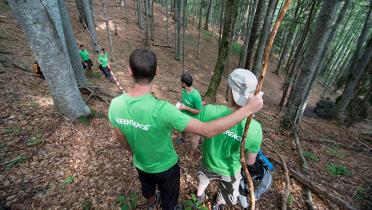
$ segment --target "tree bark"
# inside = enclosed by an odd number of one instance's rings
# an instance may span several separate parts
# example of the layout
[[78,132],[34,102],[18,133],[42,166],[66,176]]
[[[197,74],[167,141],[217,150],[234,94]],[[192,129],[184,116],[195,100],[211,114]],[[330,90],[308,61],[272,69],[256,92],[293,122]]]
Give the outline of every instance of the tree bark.
[[248,18],[246,25],[247,25],[245,35],[243,47],[241,56],[240,57],[240,58],[239,66],[243,69],[246,62],[248,49],[248,45],[250,41],[250,37],[252,29],[252,24],[253,22],[251,17],[254,17],[254,13],[256,9],[257,5],[257,0],[254,0],[253,5],[251,1]]
[[220,84],[222,75],[225,69],[225,61],[228,53],[228,49],[230,46],[230,40],[232,25],[235,21],[237,17],[238,3],[236,0],[227,0],[225,7],[226,16],[225,17],[222,38],[217,60],[213,74],[209,85],[207,91],[205,95],[205,99],[207,102],[211,102],[215,100],[217,90]]
[[182,44],[181,37],[182,39],[181,32],[182,20],[181,16],[182,6],[182,0],[177,0],[176,9],[176,19],[175,36],[175,48],[176,54],[175,59],[178,61],[182,60],[181,59],[181,49],[182,51],[181,42]]
[[83,4],[84,11],[87,22],[88,31],[89,31],[91,39],[92,47],[93,51],[98,52],[99,52],[100,48],[97,37],[95,27],[94,21],[93,12],[91,8],[90,1],[88,0],[81,0]]
[[354,96],[355,93],[359,85],[363,75],[367,72],[367,68],[368,64],[372,58],[372,37],[370,37],[366,47],[365,48],[363,53],[360,58],[356,61],[350,72],[345,88],[342,94],[339,99],[336,103],[336,111],[337,117],[342,118],[346,110],[346,108],[349,104]]
[[72,28],[69,15],[64,2],[63,0],[58,0],[58,5],[60,12],[61,20],[67,48],[68,53],[74,73],[75,78],[79,86],[83,86],[87,84],[87,82],[84,69],[83,69],[76,40],[74,34],[72,30]]
[[204,30],[208,31],[209,27],[208,28],[209,22],[210,14],[212,3],[213,0],[209,0],[208,3],[207,11],[206,16],[205,24],[204,26]]
[[246,61],[244,67],[246,69],[251,69],[252,62],[253,58],[254,46],[257,38],[258,32],[260,29],[260,25],[262,17],[263,16],[265,15],[266,7],[266,1],[268,0],[258,0],[258,2],[255,14],[253,21],[252,29],[250,35],[247,54]]
[[[368,13],[364,24],[363,29],[358,39],[358,40],[355,52],[348,65],[349,72],[347,78],[347,84],[340,98],[336,104],[336,117],[342,118],[343,115],[347,106],[350,102],[355,92],[357,86],[365,69],[362,67],[368,64],[368,60],[361,60],[370,58],[371,52],[368,53],[368,49],[371,51],[371,42],[371,37],[370,37],[367,45],[365,51],[363,48],[364,43],[367,38],[369,29],[371,28],[372,22],[372,0],[370,0],[370,5]],[[364,54],[363,51],[364,50]]]
[[273,16],[276,4],[276,0],[269,0],[269,3],[264,22],[262,30],[262,33],[258,44],[254,62],[253,67],[253,72],[255,75],[259,75],[262,66],[262,62],[263,54],[270,31],[272,24]]
[[323,3],[322,7],[318,16],[315,28],[316,33],[311,36],[309,44],[309,48],[306,53],[303,64],[301,66],[301,71],[295,84],[294,89],[293,95],[289,97],[288,103],[288,107],[285,114],[283,121],[283,126],[287,128],[292,128],[293,122],[297,122],[299,111],[302,107],[304,102],[307,101],[306,92],[311,89],[310,84],[312,78],[318,75],[314,75],[317,66],[320,61],[320,57],[325,46],[327,40],[330,33],[332,24],[336,15],[336,12],[339,4],[339,0],[328,0]]
[[137,21],[138,25],[141,30],[143,29],[143,21],[142,6],[141,0],[136,0],[136,5]]
[[110,18],[108,17],[107,12],[106,5],[105,1],[107,0],[102,0],[102,3],[104,15],[106,27],[106,31],[109,45],[110,59],[113,61],[115,61],[115,58],[113,53],[113,49],[112,40],[111,31],[109,25]]
[[48,83],[54,103],[55,107],[58,111],[69,119],[75,119],[80,116],[89,114],[90,110],[81,97],[74,75],[68,54],[62,25],[62,21],[59,12],[58,2],[56,0],[44,1],[31,0],[26,2],[15,0],[8,0],[14,14],[24,30],[34,55],[39,64]]
[[197,59],[200,60],[200,46],[201,42],[200,44],[201,34],[201,24],[202,18],[203,4],[204,0],[200,0],[200,4],[201,4],[199,11],[199,15],[198,28],[198,38],[197,53]]

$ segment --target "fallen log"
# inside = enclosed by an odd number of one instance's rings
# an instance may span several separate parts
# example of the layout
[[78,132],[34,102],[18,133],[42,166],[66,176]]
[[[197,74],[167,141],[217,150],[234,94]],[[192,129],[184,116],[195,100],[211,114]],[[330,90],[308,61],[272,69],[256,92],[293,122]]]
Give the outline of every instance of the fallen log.
[[[318,196],[322,197],[330,201],[335,204],[344,209],[353,210],[358,209],[354,207],[345,201],[340,198],[337,194],[329,189],[328,190],[324,187],[316,183],[309,178],[293,169],[292,167],[287,166],[290,173],[290,176],[297,180],[299,183],[315,192]],[[273,158],[271,158],[272,161],[279,165],[283,166],[281,162]],[[268,149],[272,151],[274,150]]]

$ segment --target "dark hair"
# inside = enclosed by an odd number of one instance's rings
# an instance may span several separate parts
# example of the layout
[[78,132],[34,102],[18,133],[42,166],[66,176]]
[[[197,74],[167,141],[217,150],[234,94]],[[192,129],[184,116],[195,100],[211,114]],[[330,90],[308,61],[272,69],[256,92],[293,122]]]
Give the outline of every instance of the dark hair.
[[101,51],[105,52],[105,48],[101,48]]
[[193,82],[193,78],[192,78],[191,74],[187,73],[183,73],[185,74],[182,74],[181,78],[181,82],[185,83],[186,85],[186,86],[190,87],[191,86]]
[[81,44],[80,47],[80,48],[85,46]]
[[133,51],[130,55],[129,60],[129,64],[132,71],[135,82],[138,83],[147,84],[151,82],[155,76],[156,72],[157,64],[157,59],[155,54],[152,50],[144,48],[138,48]]

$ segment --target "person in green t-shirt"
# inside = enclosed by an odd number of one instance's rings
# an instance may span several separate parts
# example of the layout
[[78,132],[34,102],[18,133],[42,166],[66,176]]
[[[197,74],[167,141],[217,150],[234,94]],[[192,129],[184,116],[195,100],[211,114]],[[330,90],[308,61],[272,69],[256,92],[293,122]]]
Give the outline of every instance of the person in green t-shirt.
[[108,53],[104,50],[106,49],[102,48],[100,53],[98,57],[98,60],[99,68],[102,72],[107,80],[112,81],[112,76],[110,72],[110,66],[109,62]]
[[91,62],[89,51],[84,48],[84,45],[80,45],[80,48],[79,53],[82,60],[82,63],[83,67],[85,70],[88,69],[88,71],[91,71],[91,67],[93,66],[92,60]]
[[[193,80],[192,76],[188,73],[184,73],[181,77],[181,84],[182,88],[181,95],[181,103],[178,108],[182,112],[194,118],[196,118],[200,111],[203,107],[202,100],[199,91],[192,86]],[[179,138],[177,138],[176,143],[183,143],[186,141],[187,137],[187,133],[183,132]]]
[[[129,92],[117,97],[113,99],[109,107],[108,116],[116,135],[117,140],[128,152],[138,173],[143,195],[147,200],[150,208],[154,208],[160,196],[161,205],[164,210],[173,210],[177,205],[179,195],[180,183],[180,169],[178,163],[178,157],[172,143],[172,130],[185,131],[209,138],[223,132],[237,124],[244,118],[253,113],[261,109],[263,105],[262,96],[255,96],[250,98],[250,103],[244,106],[227,116],[210,122],[202,122],[187,115],[181,112],[174,106],[166,101],[157,99],[151,94],[152,90],[152,82],[157,72],[157,61],[155,53],[149,49],[144,48],[140,48],[133,51],[129,58],[129,74],[134,80],[134,85]],[[155,192],[157,187],[161,194]]]
[[[224,132],[211,138],[206,138],[202,144],[202,165],[198,175],[199,183],[196,195],[201,203],[205,198],[205,191],[211,180],[219,180],[219,190],[214,209],[222,209],[223,205],[231,206],[236,204],[239,193],[239,185],[242,178],[241,174],[240,153],[240,145],[246,121],[245,117],[241,122]],[[242,69],[236,69],[228,76],[228,83],[231,90],[228,97],[229,106],[221,105],[207,105],[201,111],[197,117],[202,121],[207,122],[221,118],[230,114],[242,107],[249,101],[249,97],[254,93],[257,83],[257,79],[255,75],[248,70]],[[246,156],[248,167],[251,173],[254,172],[254,164],[262,142],[262,129],[260,123],[253,119],[248,132],[248,137],[245,144]],[[191,142],[192,142],[193,154],[197,154],[196,149],[199,143],[200,136],[193,136]]]

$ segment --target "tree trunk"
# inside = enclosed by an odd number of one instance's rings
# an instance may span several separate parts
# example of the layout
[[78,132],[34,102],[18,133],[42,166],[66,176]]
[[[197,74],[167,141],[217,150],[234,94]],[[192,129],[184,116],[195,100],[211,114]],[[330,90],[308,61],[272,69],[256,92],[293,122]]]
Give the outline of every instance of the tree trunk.
[[80,15],[79,16],[79,20],[82,24],[83,23],[87,24],[86,16],[84,10],[84,8],[82,0],[75,0],[76,6]]
[[104,15],[106,27],[106,31],[109,45],[110,59],[110,60],[115,61],[115,58],[113,53],[113,49],[112,40],[111,31],[109,25],[110,18],[107,15],[106,5],[105,1],[107,0],[102,0],[102,3]]
[[260,38],[255,56],[255,58],[253,68],[253,72],[255,75],[259,75],[260,71],[261,71],[263,54],[270,31],[271,27],[276,4],[276,0],[269,0],[269,3],[265,18],[264,23],[262,30],[262,34]]
[[204,0],[200,0],[200,3],[201,5],[199,9],[199,14],[198,29],[198,38],[197,53],[197,59],[200,60],[200,44],[201,34],[202,14],[204,3],[203,4]]
[[320,61],[320,57],[324,48],[332,27],[331,27],[334,20],[339,3],[339,0],[328,0],[323,3],[322,7],[318,16],[314,31],[317,31],[311,37],[309,44],[309,48],[306,53],[303,64],[301,66],[301,71],[295,84],[294,89],[293,95],[289,98],[288,103],[288,107],[283,120],[283,126],[287,128],[292,128],[293,122],[297,122],[299,111],[302,107],[305,101],[307,101],[306,94],[309,88],[311,90],[310,84],[313,77],[318,75],[314,75],[317,66]]
[[369,63],[372,58],[372,37],[370,37],[366,47],[365,48],[363,53],[357,61],[351,67],[346,86],[342,94],[336,104],[336,113],[337,117],[342,118],[345,112],[346,108],[349,104],[354,96],[355,93],[357,88],[360,83],[362,77],[367,70],[368,63]]
[[208,31],[209,27],[208,28],[209,22],[210,14],[212,3],[213,0],[209,0],[208,3],[207,11],[206,16],[205,24],[204,26],[204,30]]
[[205,95],[205,99],[207,102],[211,102],[215,100],[217,90],[220,84],[222,75],[225,69],[225,62],[230,44],[231,29],[233,28],[233,24],[235,21],[237,17],[238,6],[238,2],[235,0],[227,0],[225,8],[226,15],[225,17],[222,38],[217,60],[213,74],[209,85],[207,91]]
[[176,9],[176,19],[175,36],[175,50],[176,55],[175,59],[178,61],[182,60],[181,59],[181,49],[182,51],[181,45],[182,41],[181,40],[182,36],[181,35],[182,17],[181,19],[182,4],[182,0],[177,0]]
[[74,34],[72,30],[72,28],[69,15],[64,2],[63,0],[58,0],[58,7],[59,7],[62,24],[67,49],[70,61],[74,72],[75,78],[79,86],[83,86],[87,84],[87,82],[84,69],[83,69],[76,40]]
[[187,0],[182,0],[184,1],[183,10],[183,24],[186,29],[187,27],[188,22],[187,19],[188,19],[187,14],[187,7],[188,3],[187,5]]
[[169,45],[169,10],[168,1],[170,0],[165,0],[166,8],[166,37],[167,45]]
[[254,18],[251,32],[249,40],[247,55],[246,60],[244,67],[246,69],[251,69],[252,62],[254,49],[254,46],[257,38],[258,32],[260,29],[260,25],[262,17],[263,16],[265,15],[266,3],[267,0],[258,0],[258,2]]
[[150,46],[150,38],[151,34],[150,23],[150,12],[149,3],[150,5],[149,1],[151,0],[143,0],[145,11],[145,16],[144,20],[145,24],[145,36],[144,40],[145,46]]
[[88,0],[81,0],[83,4],[84,12],[86,16],[87,24],[88,29],[91,37],[92,47],[93,51],[98,52],[100,51],[100,48],[97,37],[95,27],[93,15],[93,12],[91,8],[90,1]]
[[137,21],[138,25],[141,30],[143,29],[143,21],[142,6],[141,0],[136,0],[136,5]]
[[130,22],[129,21],[128,16],[127,4],[126,0],[122,0],[122,5],[120,5],[124,7],[124,10],[126,23]]
[[34,55],[39,64],[48,83],[55,106],[58,111],[69,119],[75,119],[80,116],[89,114],[90,110],[83,100],[81,96],[76,82],[67,50],[58,4],[56,0],[43,2],[35,0],[26,1],[8,0],[14,14],[24,30]]
[[252,29],[252,24],[253,22],[251,17],[254,17],[254,15],[253,15],[256,9],[257,5],[257,0],[254,0],[253,5],[252,2],[251,2],[249,10],[249,13],[246,25],[246,29],[244,41],[242,52],[240,59],[239,66],[243,69],[246,62],[246,61],[248,49],[248,45],[250,41],[250,37]]

